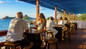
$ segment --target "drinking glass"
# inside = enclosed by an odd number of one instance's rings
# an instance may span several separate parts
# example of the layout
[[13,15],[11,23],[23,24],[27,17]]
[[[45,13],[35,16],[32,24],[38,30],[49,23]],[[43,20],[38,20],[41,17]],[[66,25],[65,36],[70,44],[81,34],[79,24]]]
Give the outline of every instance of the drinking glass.
[[29,28],[29,34],[31,30],[31,26],[30,21],[27,23]]

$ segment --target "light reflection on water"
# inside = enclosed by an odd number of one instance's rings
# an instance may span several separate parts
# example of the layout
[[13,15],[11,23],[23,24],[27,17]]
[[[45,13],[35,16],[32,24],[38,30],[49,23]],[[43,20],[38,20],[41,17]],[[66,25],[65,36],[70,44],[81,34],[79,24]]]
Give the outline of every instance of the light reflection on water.
[[0,36],[0,42],[5,42],[6,36],[2,36],[1,38]]

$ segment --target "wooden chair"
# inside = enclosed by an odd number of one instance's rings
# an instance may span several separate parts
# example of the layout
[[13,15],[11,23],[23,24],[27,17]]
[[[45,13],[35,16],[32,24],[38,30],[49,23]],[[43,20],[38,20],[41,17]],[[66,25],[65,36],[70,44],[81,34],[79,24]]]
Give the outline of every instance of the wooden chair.
[[75,24],[71,24],[70,32],[73,33],[77,32],[76,31],[76,27]]
[[7,42],[3,44],[6,46],[5,49],[16,49],[17,46],[21,46],[20,45],[19,43],[7,43]]
[[[62,33],[63,37],[63,40],[68,39],[70,41],[71,40],[70,35],[70,31],[69,30],[65,25],[64,28],[62,31],[63,35]],[[66,36],[67,36],[67,37],[66,38]]]
[[58,49],[58,39],[47,39],[45,40],[47,44],[46,48],[47,46],[48,48],[49,49],[50,49],[50,44],[53,44],[53,49]]

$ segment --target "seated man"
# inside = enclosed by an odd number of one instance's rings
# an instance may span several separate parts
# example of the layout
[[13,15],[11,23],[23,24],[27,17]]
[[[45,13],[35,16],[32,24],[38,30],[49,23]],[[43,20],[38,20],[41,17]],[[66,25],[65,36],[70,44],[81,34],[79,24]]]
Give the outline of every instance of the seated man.
[[28,39],[24,39],[23,34],[25,32],[27,32],[28,34],[29,30],[28,26],[26,22],[25,20],[24,22],[23,18],[22,20],[23,16],[22,12],[17,12],[16,14],[16,18],[12,19],[10,23],[9,29],[6,36],[6,42],[13,43],[20,43],[21,48],[24,49],[22,48],[28,49],[32,47],[32,46],[29,45],[33,45],[33,43]]
[[54,20],[53,22],[53,17],[50,17],[48,21],[47,19],[46,28],[46,30],[50,30],[50,31],[54,32],[55,35],[59,32],[52,27],[55,26],[56,26]]

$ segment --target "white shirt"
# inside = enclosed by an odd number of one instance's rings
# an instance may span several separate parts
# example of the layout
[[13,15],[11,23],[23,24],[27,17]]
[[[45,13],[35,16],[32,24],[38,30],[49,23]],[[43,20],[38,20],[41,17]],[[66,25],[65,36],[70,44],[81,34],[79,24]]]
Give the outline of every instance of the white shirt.
[[58,23],[58,25],[63,25],[64,24],[63,20],[60,20]]
[[47,30],[49,30],[53,29],[53,26],[55,26],[55,22],[52,20],[47,20],[46,27]]
[[68,22],[68,20],[64,20],[64,24],[67,24]]
[[62,20],[58,22],[58,25],[62,25],[62,29],[64,29],[64,25],[68,23],[68,20],[63,20],[65,21]]
[[52,20],[47,20],[46,26],[46,30],[49,30],[56,33],[59,32],[52,27],[55,26],[56,26],[54,21]]
[[39,24],[37,29],[40,30],[44,29],[45,21],[44,21],[40,24]]
[[6,40],[9,41],[15,42],[16,41],[24,39],[23,36],[23,32],[28,29],[28,25],[27,25],[26,21],[22,20],[24,19],[18,18],[14,18],[16,19],[12,19],[10,23],[9,29],[6,36]]
[[58,25],[62,25],[62,29],[64,29],[64,21],[62,20],[61,19],[58,23]]

